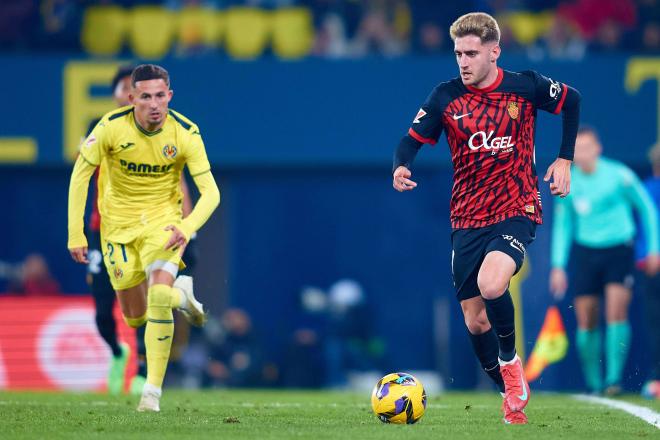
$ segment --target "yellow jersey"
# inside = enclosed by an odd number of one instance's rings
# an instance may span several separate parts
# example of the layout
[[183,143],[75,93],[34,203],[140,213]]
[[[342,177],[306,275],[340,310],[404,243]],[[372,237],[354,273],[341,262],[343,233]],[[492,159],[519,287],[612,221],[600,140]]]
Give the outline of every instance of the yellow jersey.
[[[166,217],[182,218],[182,196],[180,188],[181,173],[185,164],[193,178],[210,172],[210,166],[198,126],[182,115],[170,109],[161,128],[153,132],[147,131],[136,122],[132,106],[126,106],[107,113],[80,146],[80,158],[94,167],[100,166],[99,191],[98,205],[104,229],[127,231],[136,227],[145,226]],[[77,220],[70,219],[76,224],[70,224],[70,242],[80,242]],[[117,231],[122,237],[127,234]],[[122,239],[129,240],[129,236]]]

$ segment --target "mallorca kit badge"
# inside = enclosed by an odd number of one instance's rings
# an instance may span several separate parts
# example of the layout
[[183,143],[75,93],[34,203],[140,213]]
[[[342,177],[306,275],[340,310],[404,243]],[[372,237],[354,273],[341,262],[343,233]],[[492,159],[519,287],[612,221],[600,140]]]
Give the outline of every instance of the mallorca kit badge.
[[507,110],[511,119],[517,119],[519,115],[519,111],[520,111],[517,103],[515,102],[509,102],[507,106]]
[[176,146],[168,144],[164,146],[162,151],[165,158],[171,160],[175,158],[177,154],[177,150]]

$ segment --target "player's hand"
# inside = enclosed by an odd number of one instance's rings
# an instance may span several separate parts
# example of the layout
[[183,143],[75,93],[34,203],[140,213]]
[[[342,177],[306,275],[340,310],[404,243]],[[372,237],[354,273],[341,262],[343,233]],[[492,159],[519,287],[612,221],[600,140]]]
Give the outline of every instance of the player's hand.
[[169,225],[163,229],[166,231],[172,231],[170,238],[163,249],[167,250],[175,250],[180,249],[181,256],[185,250],[188,241],[186,237],[181,230],[174,225]]
[[568,282],[566,272],[562,269],[558,268],[554,268],[551,270],[550,277],[549,288],[555,300],[559,301],[563,299],[565,295],[568,286]]
[[544,178],[544,182],[549,182],[552,177],[552,181],[550,184],[550,188],[552,195],[558,195],[563,198],[567,196],[570,192],[571,174],[570,168],[572,162],[568,160],[560,158],[558,158],[549,166]]
[[645,260],[645,273],[651,277],[657,274],[660,269],[660,255],[656,254],[649,254]]
[[417,183],[411,180],[410,181],[411,174],[410,170],[404,166],[399,166],[395,171],[393,175],[393,188],[400,192],[408,191],[414,189],[417,185]]
[[86,247],[81,247],[73,248],[69,249],[69,251],[73,260],[78,263],[85,264],[89,264],[89,261],[87,257],[88,252],[88,248],[85,246]]

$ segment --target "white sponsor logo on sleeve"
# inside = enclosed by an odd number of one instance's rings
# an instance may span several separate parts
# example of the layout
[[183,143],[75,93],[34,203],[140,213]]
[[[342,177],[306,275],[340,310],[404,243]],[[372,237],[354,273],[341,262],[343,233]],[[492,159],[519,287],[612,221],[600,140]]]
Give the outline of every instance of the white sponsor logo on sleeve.
[[549,93],[551,98],[556,99],[559,95],[562,89],[562,87],[560,83],[551,79],[550,78],[551,85],[550,83]]
[[427,112],[422,109],[420,109],[417,114],[413,122],[413,124],[417,124],[420,123],[420,119],[424,117],[427,113]]

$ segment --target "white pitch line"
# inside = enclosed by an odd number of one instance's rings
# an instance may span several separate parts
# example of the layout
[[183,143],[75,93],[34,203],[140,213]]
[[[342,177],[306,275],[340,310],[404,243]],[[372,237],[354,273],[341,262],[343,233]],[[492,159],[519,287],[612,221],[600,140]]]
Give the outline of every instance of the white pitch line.
[[578,400],[599,404],[624,411],[634,416],[643,420],[659,429],[660,429],[660,413],[654,411],[646,407],[633,404],[628,402],[581,394],[579,395],[574,395],[573,397]]

